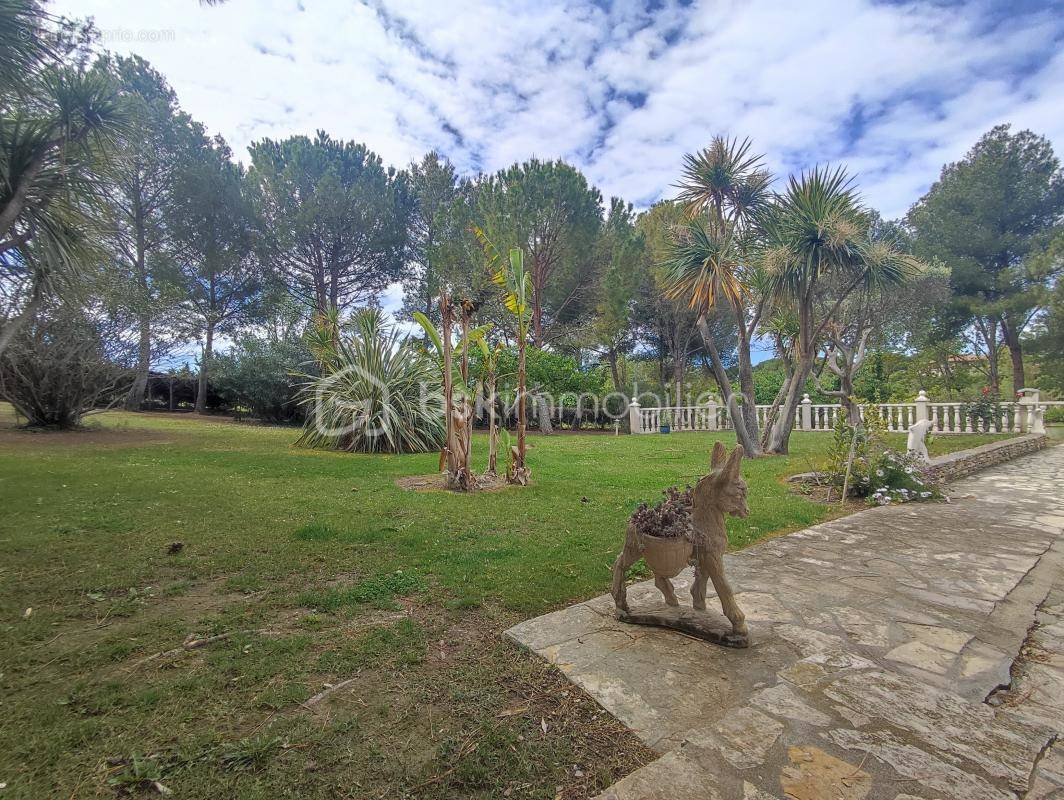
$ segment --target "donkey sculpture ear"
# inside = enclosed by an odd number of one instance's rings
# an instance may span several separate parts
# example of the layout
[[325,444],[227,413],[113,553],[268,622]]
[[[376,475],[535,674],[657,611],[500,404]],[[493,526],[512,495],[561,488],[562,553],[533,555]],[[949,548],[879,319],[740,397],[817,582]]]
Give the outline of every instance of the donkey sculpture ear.
[[730,454],[722,473],[727,475],[732,479],[737,479],[740,474],[740,464],[745,452],[742,445],[737,445]]
[[726,453],[725,445],[720,441],[716,441],[713,447],[711,455],[710,467],[711,471],[715,470],[724,462]]

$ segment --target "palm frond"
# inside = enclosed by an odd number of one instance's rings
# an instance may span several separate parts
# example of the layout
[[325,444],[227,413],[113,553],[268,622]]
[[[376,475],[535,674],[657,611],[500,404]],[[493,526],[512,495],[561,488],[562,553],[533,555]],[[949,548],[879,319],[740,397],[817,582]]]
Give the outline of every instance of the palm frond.
[[681,229],[670,244],[668,255],[664,264],[667,276],[665,290],[668,297],[675,299],[686,298],[692,308],[703,310],[711,308],[717,304],[719,295],[723,295],[729,302],[736,303],[742,295],[741,281],[733,268],[734,254],[728,247],[729,239],[720,237],[700,219],[694,219]]
[[[756,195],[756,187],[760,185],[763,178],[767,178],[766,187],[771,178],[763,166],[763,156],[749,153],[753,142],[745,138],[741,140],[715,136],[708,147],[695,153],[685,155],[680,183],[678,199],[685,207],[689,216],[704,213],[712,208],[720,209],[735,199],[743,198],[744,204],[749,203]],[[759,176],[758,180],[750,180],[754,175]]]

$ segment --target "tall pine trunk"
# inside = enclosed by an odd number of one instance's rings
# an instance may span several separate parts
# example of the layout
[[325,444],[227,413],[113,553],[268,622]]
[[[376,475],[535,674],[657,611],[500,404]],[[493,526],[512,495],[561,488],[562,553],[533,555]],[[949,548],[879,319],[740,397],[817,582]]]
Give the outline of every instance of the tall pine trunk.
[[139,411],[145,395],[149,375],[151,359],[151,325],[149,312],[142,312],[139,317],[139,335],[137,363],[134,381],[127,395],[124,406],[126,411]]
[[207,396],[210,366],[213,354],[214,323],[207,323],[205,340],[198,378],[197,396],[195,406],[196,413],[202,414],[206,413]]
[[1019,391],[1025,387],[1025,372],[1022,349],[1019,333],[1015,324],[1006,316],[1003,321],[1003,335],[1007,346],[1009,350],[1012,370],[1012,381],[1014,395],[1018,395]]

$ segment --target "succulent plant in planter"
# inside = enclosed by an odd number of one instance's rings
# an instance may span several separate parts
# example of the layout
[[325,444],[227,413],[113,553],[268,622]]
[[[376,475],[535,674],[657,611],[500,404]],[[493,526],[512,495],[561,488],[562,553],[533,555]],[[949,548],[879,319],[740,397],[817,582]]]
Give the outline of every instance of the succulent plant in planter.
[[[664,499],[652,506],[642,503],[630,517],[630,528],[635,531],[642,545],[642,556],[656,578],[673,578],[691,562],[696,538],[696,534],[691,522],[692,498],[691,486],[682,490],[675,486],[663,491]],[[662,588],[667,604],[677,606],[678,602],[670,586]]]

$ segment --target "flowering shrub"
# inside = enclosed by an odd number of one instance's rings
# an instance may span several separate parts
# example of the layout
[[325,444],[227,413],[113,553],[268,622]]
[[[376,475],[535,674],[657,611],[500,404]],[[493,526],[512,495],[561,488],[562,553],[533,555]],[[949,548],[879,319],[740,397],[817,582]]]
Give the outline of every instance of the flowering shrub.
[[[841,492],[845,483],[848,496],[867,498],[870,503],[878,505],[924,500],[942,496],[941,492],[924,464],[918,459],[890,448],[885,441],[885,425],[876,408],[868,408],[865,413],[864,425],[856,428],[840,418],[837,422],[832,445],[829,451],[828,482]],[[848,485],[846,480],[847,464],[852,449],[853,453]]]
[[941,496],[941,489],[931,477],[925,465],[918,459],[908,454],[903,454],[886,447],[872,465],[869,486],[876,487],[867,494],[870,502],[877,505],[925,500]]

